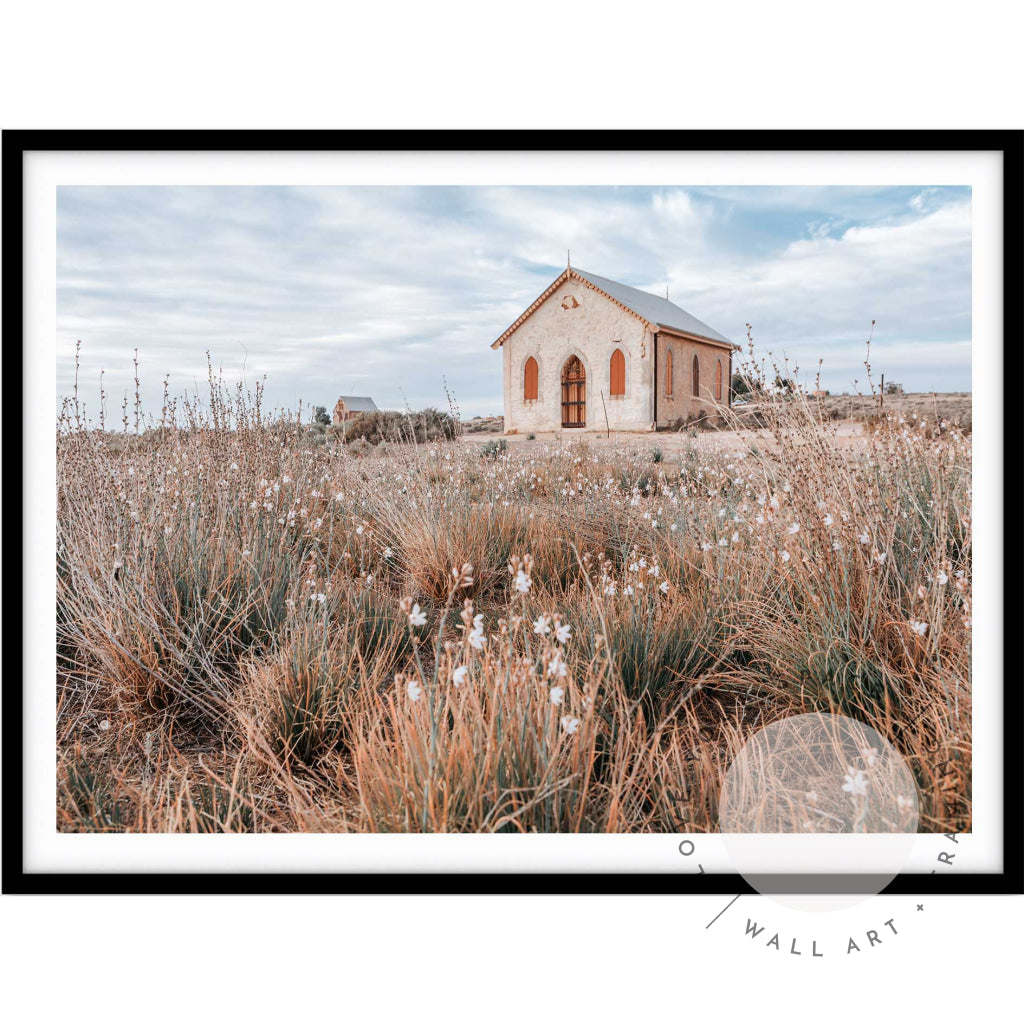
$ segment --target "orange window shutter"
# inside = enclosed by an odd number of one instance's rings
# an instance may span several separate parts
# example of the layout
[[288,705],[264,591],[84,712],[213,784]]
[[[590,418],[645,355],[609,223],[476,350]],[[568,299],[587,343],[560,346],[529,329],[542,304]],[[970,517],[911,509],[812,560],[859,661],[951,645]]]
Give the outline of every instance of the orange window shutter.
[[716,401],[721,401],[722,397],[722,383],[723,373],[721,360],[716,362],[715,381],[715,395]]
[[526,363],[524,377],[524,400],[536,400],[538,396],[538,364],[534,358],[530,357]]
[[673,362],[672,349],[667,349],[666,354],[665,381],[665,395],[673,395],[674,380],[673,377]]
[[623,354],[620,350],[615,350],[611,356],[610,375],[610,394],[613,396],[625,396],[625,362]]

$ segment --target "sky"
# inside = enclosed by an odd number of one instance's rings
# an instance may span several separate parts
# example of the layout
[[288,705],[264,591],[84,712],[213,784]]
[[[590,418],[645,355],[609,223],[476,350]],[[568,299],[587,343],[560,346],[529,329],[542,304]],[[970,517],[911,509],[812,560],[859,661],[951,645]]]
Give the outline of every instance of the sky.
[[123,392],[134,392],[133,349],[138,348],[144,406],[159,416],[165,375],[174,394],[206,385],[206,351],[228,382],[266,380],[265,407],[332,406],[339,394],[370,395],[380,408],[447,408],[446,383],[463,416],[501,414],[501,356],[489,346],[565,267],[567,250],[579,268],[663,295],[745,348],[749,321],[758,355],[788,359],[811,386],[821,359],[821,385],[835,392],[866,391],[865,343],[875,319],[871,369],[911,391],[971,390],[971,189],[951,187],[665,187],[64,187],[57,190],[57,402],[73,387],[75,342],[83,342],[79,390],[91,419],[99,408],[99,369],[104,372],[108,417],[119,421]]

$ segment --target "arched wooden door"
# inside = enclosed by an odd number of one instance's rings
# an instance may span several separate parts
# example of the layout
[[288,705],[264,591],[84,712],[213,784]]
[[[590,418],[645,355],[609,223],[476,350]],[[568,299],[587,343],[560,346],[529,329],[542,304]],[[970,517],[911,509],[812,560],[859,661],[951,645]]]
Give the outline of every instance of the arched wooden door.
[[562,426],[566,428],[579,428],[586,426],[586,381],[585,370],[579,358],[575,355],[568,358],[562,369]]

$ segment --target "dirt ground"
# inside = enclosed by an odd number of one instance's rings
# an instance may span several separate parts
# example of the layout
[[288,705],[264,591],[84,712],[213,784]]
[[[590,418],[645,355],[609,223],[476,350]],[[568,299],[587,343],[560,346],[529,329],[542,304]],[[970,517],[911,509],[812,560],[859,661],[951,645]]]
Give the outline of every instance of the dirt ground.
[[[770,445],[772,436],[765,430],[729,431],[704,431],[693,434],[685,432],[613,432],[609,434],[567,430],[560,432],[540,432],[531,440],[524,434],[464,434],[460,443],[479,446],[500,437],[511,447],[527,446],[548,443],[569,443],[582,439],[597,449],[606,448],[620,449],[625,446],[635,447],[658,448],[666,454],[687,450],[694,446],[711,451],[738,449],[749,445],[752,441]],[[854,446],[864,438],[864,425],[851,420],[835,424],[837,441],[843,446]]]
[[[569,442],[576,439],[584,439],[594,446],[620,448],[625,445],[656,447],[667,453],[689,449],[693,445],[710,450],[727,450],[740,448],[752,440],[770,444],[770,435],[764,430],[747,430],[742,433],[728,430],[690,432],[682,431],[637,432],[583,433],[571,430],[537,433],[533,442],[524,434],[503,434],[501,417],[481,417],[464,424],[462,443],[480,445],[501,436],[511,447],[542,442]],[[838,395],[823,398],[824,409],[833,417],[827,429],[834,430],[837,443],[844,447],[853,447],[865,438],[866,423],[881,413],[896,413],[907,418],[944,419],[970,426],[972,393],[939,393],[916,393],[884,397],[880,405],[877,397]]]

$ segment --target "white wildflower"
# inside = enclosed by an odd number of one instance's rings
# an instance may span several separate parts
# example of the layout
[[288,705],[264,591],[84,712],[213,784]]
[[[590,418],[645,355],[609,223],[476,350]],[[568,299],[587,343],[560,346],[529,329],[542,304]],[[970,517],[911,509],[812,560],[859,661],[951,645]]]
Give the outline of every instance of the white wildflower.
[[867,779],[863,771],[849,768],[848,773],[844,777],[844,783],[842,790],[849,793],[854,797],[861,795],[866,795],[868,790]]
[[564,678],[568,673],[568,669],[563,659],[560,651],[558,651],[548,664],[547,671],[547,675],[559,678]]
[[477,614],[473,621],[473,628],[469,635],[469,644],[476,650],[482,650],[486,642],[486,638],[484,634],[483,619],[483,614]]

